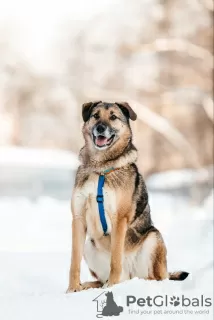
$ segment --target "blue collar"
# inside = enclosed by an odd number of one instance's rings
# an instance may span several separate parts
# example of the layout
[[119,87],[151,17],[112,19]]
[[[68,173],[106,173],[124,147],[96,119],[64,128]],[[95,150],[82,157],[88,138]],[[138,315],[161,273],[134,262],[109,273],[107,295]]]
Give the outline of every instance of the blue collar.
[[118,169],[111,168],[102,172],[99,176],[98,182],[97,195],[96,199],[98,204],[98,208],[99,212],[100,220],[105,237],[106,236],[108,235],[107,230],[108,228],[105,215],[104,204],[103,188],[105,181],[105,175],[110,173]]

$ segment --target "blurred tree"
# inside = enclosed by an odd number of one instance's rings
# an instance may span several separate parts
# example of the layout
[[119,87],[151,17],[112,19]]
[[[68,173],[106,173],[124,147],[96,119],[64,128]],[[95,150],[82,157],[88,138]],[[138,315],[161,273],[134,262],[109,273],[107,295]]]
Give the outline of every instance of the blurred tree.
[[5,40],[5,33],[0,33],[1,56],[0,63],[0,97],[4,105],[0,110],[1,114],[12,119],[13,127],[11,137],[6,140],[13,144],[34,146],[67,148],[77,152],[83,141],[81,135],[81,104],[86,101],[99,99],[118,100],[124,97],[131,101],[140,114],[138,122],[133,124],[134,137],[139,150],[139,163],[146,174],[171,169],[196,166],[206,166],[213,163],[213,150],[211,145],[213,135],[213,2],[208,0],[136,0],[121,0],[93,18],[86,21],[72,21],[62,30],[63,36],[54,51],[59,53],[60,71],[49,75],[35,74],[12,49]]

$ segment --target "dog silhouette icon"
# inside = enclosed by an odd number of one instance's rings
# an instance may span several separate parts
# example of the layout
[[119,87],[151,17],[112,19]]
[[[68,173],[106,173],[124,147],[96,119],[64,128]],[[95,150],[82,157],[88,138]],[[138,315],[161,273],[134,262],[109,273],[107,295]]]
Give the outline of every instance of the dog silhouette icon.
[[123,307],[119,306],[118,307],[115,301],[114,302],[113,292],[108,292],[105,294],[107,298],[106,303],[102,311],[102,315],[105,316],[119,316],[120,313],[123,312]]

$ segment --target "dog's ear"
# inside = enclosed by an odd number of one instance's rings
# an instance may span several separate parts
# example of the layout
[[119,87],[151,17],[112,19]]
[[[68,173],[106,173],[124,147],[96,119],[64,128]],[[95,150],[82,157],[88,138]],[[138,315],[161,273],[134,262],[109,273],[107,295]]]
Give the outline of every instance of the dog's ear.
[[92,111],[95,106],[102,102],[103,101],[96,101],[92,102],[84,103],[82,106],[82,115],[84,122],[88,121],[88,120],[90,117]]
[[130,106],[127,102],[115,102],[116,106],[117,104],[128,119],[129,118],[134,121],[137,119],[137,115]]

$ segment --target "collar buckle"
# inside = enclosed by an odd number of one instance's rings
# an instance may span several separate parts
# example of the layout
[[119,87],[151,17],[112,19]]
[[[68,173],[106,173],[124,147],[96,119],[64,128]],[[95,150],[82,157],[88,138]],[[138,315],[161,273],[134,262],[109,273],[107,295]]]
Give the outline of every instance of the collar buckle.
[[98,203],[103,203],[104,202],[103,197],[104,199],[103,195],[97,195],[96,200]]

